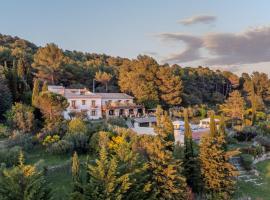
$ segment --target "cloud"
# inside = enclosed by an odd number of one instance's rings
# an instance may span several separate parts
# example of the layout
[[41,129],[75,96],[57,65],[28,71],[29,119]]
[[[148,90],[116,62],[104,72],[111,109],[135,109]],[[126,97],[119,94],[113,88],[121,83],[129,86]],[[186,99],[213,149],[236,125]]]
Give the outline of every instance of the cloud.
[[192,16],[192,17],[181,20],[178,22],[186,26],[200,23],[207,24],[209,24],[215,21],[216,20],[216,16],[206,15],[200,15],[196,16]]
[[203,41],[199,38],[195,36],[190,35],[181,33],[163,33],[158,35],[162,40],[167,41],[181,41],[185,43],[186,45],[186,47],[184,51],[180,53],[170,55],[167,59],[164,60],[167,62],[187,62],[191,60],[196,60],[201,59],[201,57],[199,53],[199,50],[203,43]]
[[[188,34],[178,33],[172,33],[160,34],[159,37],[163,39],[170,40],[177,42],[183,42],[186,44],[186,48],[180,53],[175,53],[169,56],[164,60],[167,62],[174,62],[181,63],[190,62],[198,60],[203,64],[208,65],[231,65],[248,64],[264,62],[270,62],[270,26],[264,27],[249,29],[240,33],[212,33],[201,36],[193,36]],[[205,54],[203,58],[199,50],[200,48]]]

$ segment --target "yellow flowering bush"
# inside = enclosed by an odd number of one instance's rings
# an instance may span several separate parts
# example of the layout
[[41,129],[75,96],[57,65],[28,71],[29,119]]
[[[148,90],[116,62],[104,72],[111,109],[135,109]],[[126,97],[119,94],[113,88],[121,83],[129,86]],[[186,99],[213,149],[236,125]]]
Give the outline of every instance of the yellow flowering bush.
[[42,144],[45,146],[47,146],[54,143],[58,142],[60,140],[60,136],[58,135],[52,135],[54,136],[49,135],[48,137],[47,135]]

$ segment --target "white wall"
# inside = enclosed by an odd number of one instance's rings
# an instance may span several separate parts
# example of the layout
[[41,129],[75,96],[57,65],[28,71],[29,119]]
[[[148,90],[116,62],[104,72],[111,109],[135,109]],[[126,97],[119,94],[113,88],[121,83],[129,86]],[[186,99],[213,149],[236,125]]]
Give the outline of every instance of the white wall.
[[[90,119],[98,119],[102,117],[101,104],[101,99],[99,98],[90,98],[92,99],[86,98],[88,99],[80,98],[70,98],[69,100],[68,98],[69,106],[67,109],[67,113],[72,112],[70,111],[75,111],[80,112],[82,110],[88,110],[87,114]],[[96,108],[92,107],[92,100],[96,100],[95,101]],[[72,101],[75,101],[75,105],[76,109],[72,109]],[[96,112],[96,116],[92,116],[91,113],[92,110],[95,110]],[[82,105],[82,100],[85,100],[85,105]]]

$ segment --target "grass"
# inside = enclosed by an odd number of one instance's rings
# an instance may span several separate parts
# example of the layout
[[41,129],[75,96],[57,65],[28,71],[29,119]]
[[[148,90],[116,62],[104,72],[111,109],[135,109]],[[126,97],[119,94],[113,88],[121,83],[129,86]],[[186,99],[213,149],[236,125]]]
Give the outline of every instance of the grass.
[[255,185],[251,183],[247,183],[243,181],[238,181],[237,185],[238,189],[236,192],[235,197],[235,199],[238,199],[240,197],[246,197],[248,196],[252,198],[252,199],[265,200],[270,200],[270,160],[265,161],[261,162],[255,165],[260,174],[260,177],[262,177],[263,181],[265,184],[258,186]]
[[[64,200],[69,199],[69,195],[72,189],[72,180],[71,171],[69,167],[64,166],[59,169],[55,170],[49,171],[47,176],[49,184],[52,189],[52,194],[53,200]],[[72,155],[53,155],[45,152],[44,149],[38,148],[37,149],[33,149],[32,152],[28,152],[26,155],[26,163],[29,164],[34,164],[39,163],[40,168],[41,167],[50,167],[58,165],[64,164],[71,160]],[[79,155],[79,160],[82,162],[86,161],[87,157],[87,155]],[[85,169],[82,169],[83,173],[85,173]],[[94,157],[90,157],[91,160]]]

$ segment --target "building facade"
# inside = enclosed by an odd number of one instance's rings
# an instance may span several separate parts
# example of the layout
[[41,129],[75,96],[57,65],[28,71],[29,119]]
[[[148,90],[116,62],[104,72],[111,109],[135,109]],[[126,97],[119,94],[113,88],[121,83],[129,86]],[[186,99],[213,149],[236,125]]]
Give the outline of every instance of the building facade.
[[86,89],[68,89],[62,86],[58,86],[50,85],[48,87],[48,91],[63,95],[67,100],[69,104],[68,108],[64,111],[63,115],[65,119],[69,119],[77,113],[84,113],[88,119],[96,119],[112,117],[120,117],[118,116],[127,117],[135,117],[144,115],[145,111],[143,105],[138,105],[133,102],[133,97],[124,93],[93,93]]

